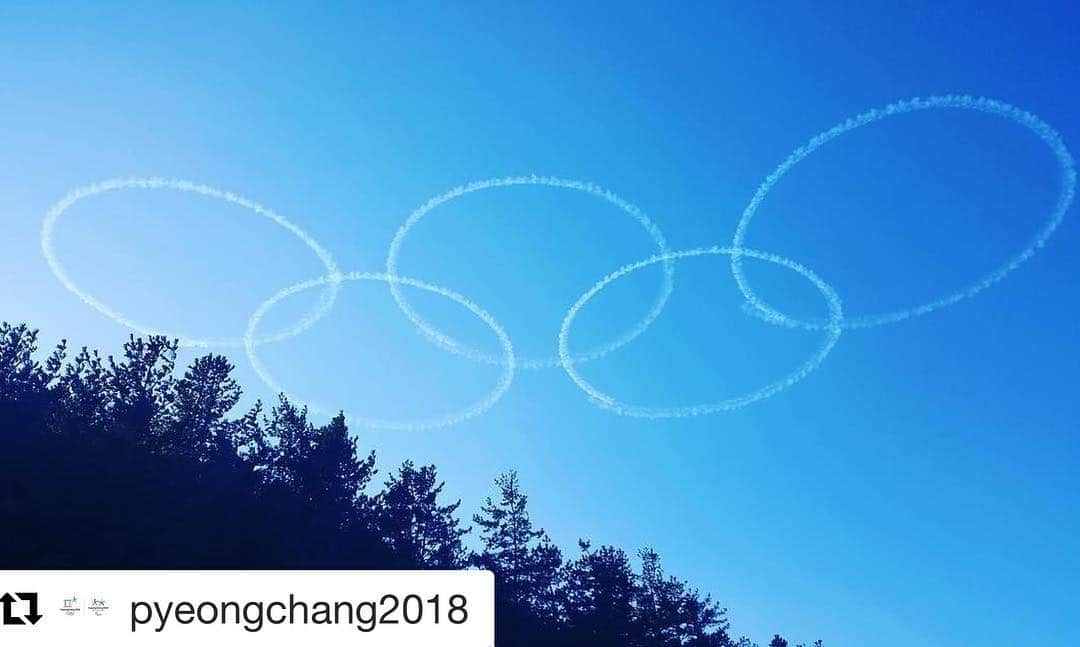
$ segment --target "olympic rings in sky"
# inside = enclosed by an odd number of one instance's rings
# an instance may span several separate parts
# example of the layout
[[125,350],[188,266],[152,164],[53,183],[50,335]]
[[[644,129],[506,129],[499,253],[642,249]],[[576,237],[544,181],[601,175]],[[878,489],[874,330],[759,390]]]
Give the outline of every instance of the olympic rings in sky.
[[[482,399],[457,411],[431,419],[396,421],[358,417],[353,420],[369,427],[404,430],[436,429],[471,419],[490,409],[509,389],[517,368],[561,367],[592,403],[619,414],[649,418],[665,418],[702,415],[737,409],[772,396],[802,380],[820,365],[846,329],[878,326],[925,314],[971,297],[1003,279],[1045,245],[1074,201],[1077,181],[1075,163],[1057,131],[1031,113],[997,100],[961,95],[948,95],[910,99],[861,113],[817,135],[794,151],[764,179],[743,211],[730,245],[670,251],[661,230],[637,207],[607,189],[582,181],[532,175],[490,179],[463,185],[428,200],[410,214],[389,245],[385,273],[354,272],[342,275],[330,253],[295,224],[257,203],[234,194],[184,180],[157,178],[116,178],[74,190],[49,209],[41,227],[41,247],[51,271],[65,287],[87,305],[120,324],[139,333],[179,337],[180,344],[187,347],[242,346],[254,370],[271,389],[284,393],[274,376],[268,372],[257,351],[258,345],[299,335],[331,310],[342,282],[371,281],[386,283],[405,317],[429,339],[452,353],[503,368],[498,382]],[[840,298],[829,284],[805,266],[776,254],[744,247],[748,227],[763,201],[781,178],[814,151],[847,132],[892,116],[932,109],[962,109],[995,115],[1028,128],[1052,150],[1060,170],[1060,191],[1051,213],[1030,243],[976,282],[923,304],[894,312],[845,317]],[[58,260],[52,242],[57,219],[79,200],[105,192],[127,189],[168,189],[212,197],[245,208],[278,224],[301,240],[321,260],[326,272],[324,276],[287,287],[263,302],[252,315],[242,337],[218,339],[182,337],[165,329],[147,326],[107,306],[76,285]],[[466,194],[489,189],[536,184],[591,194],[621,209],[647,232],[657,247],[658,254],[614,270],[579,297],[564,316],[557,338],[557,357],[516,359],[510,338],[492,315],[468,298],[439,285],[397,275],[401,245],[414,226],[436,207]],[[700,256],[729,256],[734,279],[753,313],[772,324],[823,331],[822,341],[813,354],[787,375],[748,394],[711,402],[671,407],[624,403],[583,379],[576,366],[606,356],[641,335],[660,315],[671,294],[676,260]],[[583,306],[617,279],[657,263],[663,266],[663,281],[648,313],[619,337],[576,355],[570,352],[569,333]],[[744,257],[775,264],[800,274],[816,287],[829,307],[826,320],[804,321],[775,310],[755,293],[741,268]],[[422,319],[406,300],[401,285],[447,297],[470,311],[494,331],[503,351],[496,356],[463,344]],[[319,305],[290,327],[263,337],[255,333],[268,310],[288,296],[319,287],[324,289]]]

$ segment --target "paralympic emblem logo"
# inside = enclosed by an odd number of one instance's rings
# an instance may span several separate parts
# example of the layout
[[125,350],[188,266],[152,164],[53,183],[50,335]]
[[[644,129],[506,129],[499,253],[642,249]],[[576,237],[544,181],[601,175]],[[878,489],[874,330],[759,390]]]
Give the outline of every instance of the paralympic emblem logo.
[[107,602],[104,598],[95,597],[91,597],[91,602],[87,609],[95,616],[100,617],[104,615],[110,608]]
[[[462,185],[427,201],[408,216],[391,241],[384,272],[342,272],[331,254],[300,227],[267,207],[236,194],[185,180],[150,177],[113,179],[76,189],[50,208],[41,227],[41,248],[51,271],[67,289],[92,309],[136,332],[177,338],[181,346],[196,348],[225,347],[242,348],[255,372],[268,387],[299,402],[267,368],[258,355],[259,346],[302,334],[333,309],[340,288],[347,283],[363,281],[385,283],[398,306],[426,339],[453,354],[503,368],[497,383],[484,397],[460,409],[435,418],[415,420],[380,420],[349,414],[355,422],[379,429],[414,430],[441,428],[479,416],[493,407],[511,387],[517,369],[561,368],[593,404],[620,415],[648,418],[671,418],[714,414],[738,409],[766,399],[805,379],[821,365],[845,331],[887,325],[930,313],[969,298],[996,284],[1043,248],[1071,207],[1076,191],[1076,164],[1057,131],[1037,116],[1000,100],[964,95],[945,95],[909,99],[866,111],[841,122],[797,147],[760,183],[742,213],[729,243],[671,251],[661,230],[641,209],[605,188],[589,182],[537,175],[496,178]],[[844,313],[840,296],[825,280],[800,262],[745,245],[749,229],[759,208],[779,181],[799,163],[841,135],[894,116],[929,110],[960,110],[992,115],[1025,127],[1048,147],[1056,159],[1060,178],[1060,189],[1054,205],[1031,241],[980,279],[916,306],[896,311],[855,315]],[[241,336],[217,339],[188,337],[134,320],[96,299],[69,276],[54,251],[53,236],[58,219],[75,203],[93,196],[118,190],[169,190],[198,194],[239,206],[280,226],[298,238],[323,264],[325,275],[284,288],[257,307]],[[398,255],[412,228],[430,212],[462,195],[499,188],[531,185],[580,192],[610,203],[647,232],[656,247],[656,254],[612,271],[579,297],[566,313],[556,337],[557,352],[549,357],[516,357],[511,339],[492,314],[465,296],[436,284],[397,274]],[[678,407],[644,406],[625,402],[589,383],[576,368],[583,363],[597,361],[641,335],[661,313],[674,288],[675,267],[681,259],[716,255],[728,259],[733,278],[749,310],[765,324],[820,332],[822,338],[813,353],[790,373],[760,388],[736,397]],[[570,332],[581,309],[614,282],[644,268],[660,265],[664,273],[660,287],[647,315],[609,342],[576,354],[570,351]],[[745,258],[772,264],[801,276],[815,288],[828,308],[828,316],[820,320],[802,320],[775,309],[756,293],[743,271]],[[457,340],[423,319],[406,299],[403,287],[429,292],[457,303],[483,322],[498,337],[501,353],[491,355]],[[322,291],[317,305],[291,326],[267,334],[260,331],[261,322],[270,309],[288,296],[315,289]]]

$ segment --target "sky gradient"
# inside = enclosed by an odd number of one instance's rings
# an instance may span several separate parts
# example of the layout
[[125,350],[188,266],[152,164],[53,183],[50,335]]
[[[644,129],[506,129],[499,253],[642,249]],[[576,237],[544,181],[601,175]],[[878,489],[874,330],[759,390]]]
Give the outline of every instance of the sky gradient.
[[[65,292],[42,257],[38,234],[46,211],[72,189],[117,176],[174,176],[236,193],[278,211],[328,249],[343,272],[382,272],[395,231],[426,200],[472,180],[534,174],[594,182],[645,212],[673,250],[728,244],[757,186],[795,147],[850,116],[909,97],[956,93],[992,97],[1031,111],[1058,130],[1075,155],[1080,146],[1079,11],[1065,2],[1003,7],[971,2],[903,6],[803,3],[705,5],[480,3],[454,7],[406,2],[361,7],[242,4],[4,5],[0,14],[0,318],[39,326],[46,345],[61,338],[115,352],[129,332]],[[915,319],[873,329],[845,331],[817,371],[778,395],[738,411],[676,420],[629,419],[598,408],[558,369],[522,370],[490,412],[450,428],[420,432],[356,429],[362,446],[377,449],[384,472],[405,457],[438,464],[450,494],[476,510],[500,470],[518,468],[535,517],[570,554],[578,539],[659,550],[667,567],[727,605],[736,631],[766,643],[773,632],[833,646],[999,647],[1080,643],[1075,601],[1080,598],[1080,446],[1077,441],[1080,376],[1080,229],[1075,205],[1043,249],[1004,281],[967,301]],[[1053,210],[1060,180],[1055,156],[1032,132],[993,115],[927,110],[885,119],[826,144],[776,183],[749,226],[745,244],[804,264],[834,287],[849,315],[898,309],[943,296],[983,276],[1028,244]],[[324,274],[321,261],[289,232],[234,205],[205,196],[164,190],[113,192],[75,204],[56,225],[55,252],[79,287],[135,319],[185,336],[240,337],[256,307],[283,288]],[[461,293],[492,314],[524,357],[554,356],[560,322],[578,297],[615,268],[656,254],[657,243],[640,224],[595,194],[525,185],[470,193],[434,208],[401,244],[398,272]],[[499,383],[500,369],[448,353],[418,335],[382,283],[343,284],[333,311],[301,336],[258,348],[260,357],[288,391],[321,407],[378,419],[442,415],[481,399]],[[737,396],[779,379],[816,352],[823,333],[774,327],[746,314],[726,256],[678,261],[664,311],[636,340],[579,370],[600,389],[641,405],[676,406]],[[615,339],[647,314],[664,287],[660,265],[623,278],[580,310],[570,345],[579,351]],[[828,309],[812,283],[788,270],[747,259],[746,274],[763,300],[792,316],[823,317]],[[411,305],[440,330],[489,353],[499,353],[497,336],[460,304],[404,287]],[[267,329],[287,327],[320,301],[317,288],[284,300],[266,314]],[[248,402],[273,399],[237,347],[229,349]]]

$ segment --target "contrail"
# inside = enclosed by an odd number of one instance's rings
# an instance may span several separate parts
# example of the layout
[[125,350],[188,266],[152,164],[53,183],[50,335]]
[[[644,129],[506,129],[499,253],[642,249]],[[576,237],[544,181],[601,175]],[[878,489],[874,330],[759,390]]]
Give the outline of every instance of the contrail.
[[[271,390],[288,395],[267,369],[256,352],[256,329],[267,311],[281,300],[297,293],[323,285],[339,285],[343,282],[364,280],[384,282],[390,285],[400,284],[424,290],[447,298],[465,307],[487,325],[496,335],[503,350],[502,364],[503,370],[499,381],[489,394],[478,402],[456,412],[437,418],[409,421],[382,420],[349,414],[349,420],[373,429],[416,431],[436,429],[459,423],[482,414],[494,406],[510,387],[515,373],[516,361],[511,341],[505,331],[490,314],[468,298],[447,289],[411,278],[395,276],[389,274],[352,272],[344,275],[325,276],[296,284],[278,292],[260,305],[249,320],[243,339],[245,350],[250,363],[257,375]],[[326,411],[308,404],[313,411]],[[290,398],[302,403],[303,401],[290,395]]]
[[[840,325],[847,329],[872,327],[896,322],[928,313],[973,296],[998,282],[1034,255],[1049,239],[1063,219],[1075,196],[1076,184],[1075,163],[1058,132],[1037,116],[1009,104],[993,99],[963,95],[944,95],[925,98],[913,98],[863,112],[813,137],[805,144],[795,149],[758,187],[753,197],[744,209],[730,246],[737,250],[743,246],[749,224],[760,205],[778,181],[797,164],[823,145],[847,132],[892,116],[931,109],[965,109],[1001,116],[1028,128],[1047,144],[1057,159],[1061,176],[1061,191],[1049,218],[1029,244],[999,267],[975,282],[948,295],[924,304],[901,310],[846,319]],[[819,330],[828,325],[820,321],[805,321],[789,317],[769,306],[753,291],[742,270],[740,254],[736,252],[731,259],[731,269],[740,290],[753,308],[767,319],[787,326]]]
[[[235,194],[185,180],[154,177],[140,178],[115,178],[75,189],[49,209],[43,221],[40,236],[42,250],[49,268],[63,286],[87,305],[121,325],[144,335],[160,335],[177,338],[182,347],[240,347],[244,345],[243,339],[190,338],[140,323],[106,305],[78,286],[69,276],[56,256],[53,243],[56,220],[75,203],[85,198],[110,191],[128,189],[166,189],[192,193],[219,199],[249,210],[276,223],[299,238],[322,262],[329,277],[338,277],[339,271],[333,257],[306,232],[279,214],[253,201]],[[258,344],[282,340],[294,336],[307,329],[330,311],[334,304],[338,287],[336,282],[330,281],[317,307],[291,327],[257,340]]]
[[[386,272],[392,276],[398,273],[398,258],[403,241],[418,222],[436,207],[466,194],[494,188],[526,185],[545,186],[573,190],[596,196],[619,208],[644,229],[655,243],[659,254],[669,252],[664,235],[645,213],[636,206],[607,189],[589,182],[544,176],[529,175],[498,178],[476,181],[456,187],[427,201],[411,213],[405,222],[397,231],[390,245],[387,259]],[[576,364],[601,358],[633,340],[647,329],[662,311],[673,289],[674,264],[668,260],[663,266],[664,276],[660,291],[649,312],[628,330],[613,340],[574,357]],[[410,305],[395,282],[391,282],[390,287],[393,297],[407,318],[430,340],[451,352],[479,362],[498,365],[505,359],[466,345],[443,333],[422,318]],[[560,365],[559,357],[554,356],[547,358],[521,358],[520,366],[527,369],[552,368]]]
[[[609,190],[588,182],[536,175],[496,178],[464,184],[424,202],[396,232],[388,251],[385,273],[341,273],[331,255],[302,229],[270,209],[235,194],[185,180],[161,178],[116,178],[75,189],[48,210],[41,227],[41,247],[50,269],[66,289],[103,315],[140,334],[173,336],[185,347],[243,347],[256,373],[272,389],[284,393],[255,352],[260,344],[288,338],[304,332],[332,309],[342,282],[364,280],[386,283],[399,307],[424,336],[447,350],[476,361],[504,367],[501,378],[492,391],[477,403],[443,417],[411,421],[392,421],[355,417],[362,424],[375,429],[418,430],[445,427],[474,417],[490,409],[510,387],[517,367],[534,368],[561,366],[595,404],[623,415],[651,418],[695,416],[740,408],[772,396],[802,379],[818,367],[837,342],[843,330],[881,325],[928,313],[974,295],[1002,279],[1041,249],[1056,229],[1075,198],[1077,177],[1074,160],[1057,132],[1037,116],[997,100],[960,95],[910,99],[859,114],[819,134],[795,150],[759,185],[739,220],[731,245],[671,252],[661,231],[640,209]],[[1027,246],[981,279],[942,298],[904,310],[846,318],[835,290],[805,266],[776,254],[743,248],[749,223],[772,188],[793,167],[823,145],[849,131],[891,116],[930,109],[965,109],[1001,116],[1033,131],[1052,150],[1060,166],[1061,190],[1050,217]],[[223,200],[273,221],[300,239],[324,264],[326,275],[283,289],[257,307],[241,339],[187,338],[139,323],[94,298],[71,279],[55,255],[53,239],[57,219],[75,203],[90,196],[121,189],[166,189],[194,193]],[[547,186],[592,194],[619,208],[645,230],[656,244],[658,254],[622,267],[600,280],[570,307],[558,332],[557,357],[516,359],[510,339],[494,317],[472,301],[451,290],[397,274],[400,249],[409,232],[427,214],[444,203],[475,191],[523,185]],[[592,386],[577,371],[576,365],[604,357],[642,334],[662,312],[672,291],[676,260],[703,255],[730,255],[733,276],[746,299],[745,309],[775,325],[824,331],[825,336],[816,353],[788,375],[749,394],[715,402],[680,407],[651,407],[624,403]],[[647,315],[615,339],[578,355],[569,353],[569,329],[582,307],[611,283],[628,274],[656,264],[663,264],[664,277],[657,297]],[[827,320],[800,320],[775,310],[755,294],[742,271],[743,256],[781,265],[799,274],[815,285],[827,302],[830,314]],[[497,336],[504,352],[493,355],[461,343],[422,319],[403,296],[402,284],[437,294],[463,305],[486,324]],[[285,297],[324,285],[319,305],[289,328],[260,338],[255,333],[266,312]]]
[[[835,346],[842,332],[843,313],[840,299],[833,289],[813,272],[799,263],[771,253],[748,249],[736,249],[715,246],[666,253],[624,266],[607,275],[581,296],[568,311],[562,323],[558,340],[559,358],[564,369],[570,377],[588,396],[590,400],[599,406],[621,415],[645,418],[671,418],[697,416],[738,409],[772,396],[803,379],[818,367]],[[748,394],[715,402],[675,407],[654,407],[625,403],[597,389],[578,373],[569,350],[569,332],[574,320],[583,306],[611,283],[628,274],[655,264],[685,258],[708,255],[728,255],[734,257],[736,254],[773,263],[792,270],[808,279],[820,291],[828,306],[830,313],[828,323],[824,328],[827,333],[820,346],[810,358],[785,377]],[[780,318],[766,315],[777,323],[781,323]]]

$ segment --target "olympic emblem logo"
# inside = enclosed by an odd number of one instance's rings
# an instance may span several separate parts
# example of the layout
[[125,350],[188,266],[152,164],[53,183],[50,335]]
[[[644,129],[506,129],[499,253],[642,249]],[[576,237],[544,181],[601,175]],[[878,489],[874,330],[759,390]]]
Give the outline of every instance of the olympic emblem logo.
[[[441,428],[473,418],[489,410],[509,390],[517,370],[561,367],[592,403],[621,415],[651,418],[697,416],[738,409],[770,397],[806,378],[825,360],[845,330],[881,326],[924,315],[973,296],[997,283],[1033,256],[1050,239],[1073,202],[1076,189],[1076,164],[1057,131],[1035,115],[999,100],[963,95],[947,95],[905,100],[858,114],[815,136],[794,151],[764,179],[745,208],[729,244],[672,251],[659,228],[641,209],[610,191],[593,183],[553,177],[525,176],[490,179],[457,187],[428,201],[412,212],[391,241],[384,272],[342,272],[329,252],[300,227],[268,208],[236,194],[184,180],[157,178],[118,178],[75,189],[48,210],[41,228],[41,248],[51,271],[67,290],[101,314],[138,333],[164,335],[178,339],[181,346],[199,348],[222,347],[243,348],[252,367],[266,385],[279,392],[289,394],[261,361],[258,350],[261,345],[298,336],[332,311],[340,288],[355,280],[385,283],[403,314],[427,339],[449,352],[503,368],[496,385],[478,401],[437,418],[418,420],[377,420],[354,415],[354,421],[376,428],[415,430]],[[794,167],[824,145],[846,133],[892,116],[926,110],[970,110],[997,116],[1027,128],[1047,146],[1057,160],[1061,186],[1053,208],[1030,242],[980,279],[917,306],[890,312],[851,315],[844,313],[840,297],[825,280],[797,261],[745,246],[745,240],[756,213],[772,189]],[[237,205],[280,226],[303,242],[324,266],[326,275],[282,289],[255,309],[242,336],[217,339],[187,337],[132,319],[96,299],[69,276],[54,251],[53,236],[60,217],[77,202],[95,195],[118,190],[168,190],[195,193]],[[567,311],[558,332],[556,356],[517,358],[510,337],[489,312],[465,296],[426,281],[397,274],[399,252],[413,227],[437,207],[466,194],[497,188],[523,185],[542,186],[585,193],[612,204],[646,231],[656,246],[656,255],[614,270],[581,295]],[[588,383],[577,370],[579,364],[599,360],[642,334],[658,318],[673,290],[677,261],[697,256],[721,256],[729,259],[732,276],[751,311],[767,324],[820,331],[822,339],[814,353],[788,375],[739,397],[678,407],[652,407],[626,403]],[[582,307],[616,280],[654,264],[663,266],[663,279],[652,306],[644,317],[609,342],[578,354],[569,352],[572,326]],[[745,258],[768,262],[799,274],[816,288],[829,310],[827,319],[801,320],[776,310],[757,295],[742,269]],[[502,353],[490,355],[460,342],[423,319],[407,301],[402,286],[437,294],[466,308],[497,335]],[[270,332],[260,331],[261,320],[273,306],[290,295],[313,289],[322,291],[318,304],[290,327]]]

